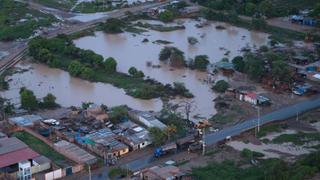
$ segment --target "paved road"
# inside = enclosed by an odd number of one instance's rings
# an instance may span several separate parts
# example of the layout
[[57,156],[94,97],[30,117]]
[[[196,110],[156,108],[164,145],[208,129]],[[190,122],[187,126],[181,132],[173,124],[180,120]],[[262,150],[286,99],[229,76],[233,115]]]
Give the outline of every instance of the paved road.
[[[261,125],[269,123],[283,120],[296,116],[297,112],[300,114],[301,113],[315,108],[320,107],[320,97],[315,98],[315,99],[298,103],[299,104],[291,105],[289,106],[261,116],[260,121]],[[224,140],[227,136],[233,136],[240,135],[241,133],[254,128],[257,126],[258,118],[253,118],[255,119],[250,119],[231,127],[222,130],[216,133],[210,134],[206,136],[205,141],[207,146],[213,145],[220,141]]]

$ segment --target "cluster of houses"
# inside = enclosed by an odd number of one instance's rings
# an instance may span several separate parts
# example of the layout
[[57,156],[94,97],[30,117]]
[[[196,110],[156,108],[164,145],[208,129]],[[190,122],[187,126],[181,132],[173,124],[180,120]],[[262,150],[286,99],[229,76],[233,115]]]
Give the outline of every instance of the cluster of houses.
[[307,26],[316,26],[319,22],[320,21],[315,18],[310,17],[309,15],[311,11],[309,10],[303,10],[305,11],[300,11],[299,14],[293,15],[290,17],[290,21],[293,23],[295,23]]
[[[95,164],[97,158],[87,152],[92,152],[104,159],[106,163],[114,164],[118,158],[130,152],[144,148],[151,144],[149,133],[147,129],[152,127],[156,127],[164,130],[167,126],[157,119],[153,113],[134,110],[129,110],[129,117],[133,120],[125,119],[121,122],[116,124],[110,122],[107,112],[100,106],[93,104],[84,110],[78,109],[69,110],[69,112],[56,119],[51,118],[45,119],[38,115],[26,115],[17,117],[9,118],[9,122],[13,125],[24,127],[32,127],[33,131],[54,142],[54,147],[59,151],[63,151],[76,162],[87,164]],[[50,139],[50,137],[55,137],[55,139]]]

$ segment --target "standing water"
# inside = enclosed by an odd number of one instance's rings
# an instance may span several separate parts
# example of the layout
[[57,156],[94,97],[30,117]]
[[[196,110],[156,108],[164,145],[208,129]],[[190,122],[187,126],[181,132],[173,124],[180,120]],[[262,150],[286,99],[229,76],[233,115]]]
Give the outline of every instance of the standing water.
[[[208,72],[202,72],[185,68],[172,68],[165,63],[161,63],[158,59],[159,52],[166,45],[151,43],[157,40],[164,40],[172,42],[169,46],[174,46],[185,52],[186,59],[193,58],[197,55],[208,55],[211,63],[218,62],[224,57],[231,59],[236,56],[241,54],[240,50],[244,47],[258,47],[268,43],[268,34],[255,32],[222,23],[212,23],[202,28],[196,28],[197,21],[188,19],[183,19],[186,30],[180,30],[169,32],[148,31],[139,35],[133,35],[132,33],[112,34],[106,34],[102,32],[96,32],[94,36],[83,37],[74,41],[77,47],[85,49],[90,49],[105,57],[113,57],[117,60],[118,66],[118,71],[127,72],[129,68],[133,66],[143,71],[145,75],[164,83],[183,82],[195,97],[192,99],[194,112],[193,115],[198,114],[204,117],[209,117],[215,113],[214,103],[213,100],[217,95],[210,89],[212,85],[205,82],[208,76]],[[20,64],[21,67],[31,66],[32,70],[19,74],[15,74],[8,78],[12,79],[9,83],[10,87],[9,91],[1,92],[2,96],[8,98],[17,103],[19,102],[19,91],[20,87],[25,86],[33,91],[39,97],[43,97],[49,92],[53,93],[57,98],[57,102],[63,106],[78,105],[85,101],[89,101],[110,106],[126,104],[132,108],[142,110],[151,110],[158,111],[162,108],[162,104],[159,99],[145,100],[136,99],[126,95],[123,90],[107,84],[99,83],[91,83],[87,81],[71,77],[68,73],[61,70],[53,69],[47,67],[43,65],[35,64],[24,65]],[[200,43],[193,45],[189,45],[187,40],[189,36],[196,37]],[[154,65],[160,65],[162,68],[154,68],[147,66],[147,62],[151,62]],[[215,29],[217,25],[222,25],[227,29],[221,30]],[[176,99],[171,102],[180,103],[184,99]],[[215,76],[214,79],[221,79],[226,77]],[[146,43],[141,42],[146,38],[150,41]],[[147,21],[150,23],[155,23],[159,24],[159,22]],[[227,55],[225,55],[227,51],[231,52]]]

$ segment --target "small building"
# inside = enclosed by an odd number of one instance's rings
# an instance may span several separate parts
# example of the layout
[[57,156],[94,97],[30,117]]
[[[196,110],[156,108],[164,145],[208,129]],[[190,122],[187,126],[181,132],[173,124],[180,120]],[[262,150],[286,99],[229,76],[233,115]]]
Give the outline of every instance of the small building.
[[130,148],[130,150],[137,150],[146,147],[151,144],[151,141],[149,136],[149,132],[144,128],[131,121],[128,121],[118,124],[118,126],[121,131],[119,138],[121,139],[121,141],[128,145]]
[[299,55],[292,57],[292,59],[296,64],[301,65],[305,65],[309,63],[308,57],[302,56],[303,55]]
[[216,66],[219,70],[221,70],[224,75],[230,75],[234,73],[234,67],[232,63],[224,61],[221,61],[217,63]]
[[162,130],[166,128],[167,126],[160,121],[156,118],[155,117],[155,116],[148,112],[144,112],[135,110],[131,110],[130,112],[129,110],[129,116],[133,119],[144,125],[144,126],[148,128],[155,127],[162,129]]
[[115,135],[109,128],[105,128],[97,131],[93,133],[89,134],[84,137],[78,138],[80,137],[76,138],[77,142],[79,142],[85,145],[91,150],[97,154],[102,157],[104,157],[110,154],[115,157],[120,157],[128,153],[129,151],[129,147],[116,139],[117,135]]
[[141,171],[140,178],[146,180],[166,180],[183,179],[181,178],[185,175],[178,167],[171,165],[169,165],[167,166],[162,167],[158,166],[154,166],[150,168],[145,169]]
[[26,115],[22,116],[9,118],[9,122],[10,124],[24,127],[27,126],[32,126],[35,124],[33,123],[40,122],[43,118],[41,116],[37,115]]
[[91,104],[85,111],[84,113],[84,117],[90,119],[94,119],[98,120],[103,121],[107,120],[109,117],[107,113],[101,108],[101,106],[95,104]]
[[0,172],[8,173],[15,178],[22,179],[31,179],[32,175],[49,169],[51,168],[51,161],[47,158],[39,154],[31,149],[24,143],[15,137],[0,139]]
[[97,162],[97,158],[81,148],[72,143],[62,140],[55,143],[54,146],[61,151],[64,151],[66,155],[67,153],[69,158],[81,164],[86,164],[90,165],[95,163]]
[[250,92],[244,91],[239,91],[238,94],[239,94],[238,96],[240,101],[243,101],[248,102],[254,105],[270,105],[271,103],[270,99],[264,96],[260,95],[257,94],[257,93],[249,91]]

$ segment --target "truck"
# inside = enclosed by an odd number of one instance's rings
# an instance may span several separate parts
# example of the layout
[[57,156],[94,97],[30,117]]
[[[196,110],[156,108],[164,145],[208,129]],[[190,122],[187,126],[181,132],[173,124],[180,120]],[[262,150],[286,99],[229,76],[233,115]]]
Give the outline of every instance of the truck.
[[155,157],[158,158],[162,156],[171,152],[172,152],[176,153],[177,149],[177,145],[174,141],[173,143],[170,143],[159,147],[155,149],[154,154]]
[[190,135],[173,142],[169,143],[159,147],[155,149],[154,153],[154,157],[158,158],[170,153],[176,153],[178,149],[179,150],[185,149],[190,147],[189,146],[189,145],[195,142],[195,135]]

